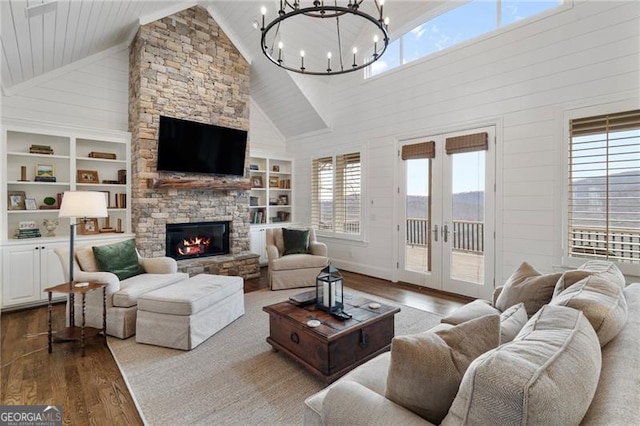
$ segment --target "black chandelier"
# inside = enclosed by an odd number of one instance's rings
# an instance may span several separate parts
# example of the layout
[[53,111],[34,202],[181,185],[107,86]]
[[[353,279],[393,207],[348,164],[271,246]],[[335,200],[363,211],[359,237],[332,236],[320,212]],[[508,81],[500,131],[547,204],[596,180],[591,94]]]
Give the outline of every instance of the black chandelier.
[[[372,0],[376,17],[361,10],[361,6],[364,0],[342,0],[347,2],[346,6],[338,6],[338,0],[328,1],[315,0],[309,7],[301,7],[300,1],[280,0],[280,8],[277,12],[277,17],[265,26],[266,8],[262,6],[261,46],[263,54],[273,63],[289,71],[311,75],[332,75],[348,73],[367,67],[379,59],[385,51],[389,43],[388,30],[388,18],[383,18],[383,8],[384,0]],[[365,47],[360,54],[357,46],[343,46],[341,30],[353,37],[364,31],[361,27],[364,21],[373,33],[371,44]],[[324,51],[306,52],[301,44],[307,41],[315,46],[322,42]],[[291,31],[304,31],[309,38],[292,36]],[[315,21],[299,19],[303,17],[316,18]],[[305,55],[308,61],[305,66]]]

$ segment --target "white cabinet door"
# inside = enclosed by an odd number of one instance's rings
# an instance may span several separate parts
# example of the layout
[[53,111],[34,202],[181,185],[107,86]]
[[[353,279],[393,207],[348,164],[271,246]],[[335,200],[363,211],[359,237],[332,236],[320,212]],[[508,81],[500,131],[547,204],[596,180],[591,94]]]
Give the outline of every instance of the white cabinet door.
[[4,248],[3,253],[3,298],[2,302],[3,306],[8,306],[32,302],[40,300],[40,253],[39,246],[35,245],[27,245],[29,246],[9,247]]
[[266,251],[266,247],[265,228],[261,227],[252,227],[250,231],[250,251],[253,253],[259,254],[260,258],[259,259],[260,264],[263,265],[268,262]]
[[68,244],[60,243],[58,244],[48,244],[40,247],[40,289],[41,299],[47,299],[48,295],[43,290],[46,288],[54,286],[66,282],[61,263],[57,255],[54,250],[59,247],[68,246]]
[[46,300],[48,296],[43,290],[48,287],[60,284],[65,282],[62,266],[53,249],[66,245],[63,243],[54,243],[50,244],[31,244],[4,248],[2,257],[3,267],[2,303],[3,307],[25,304]]

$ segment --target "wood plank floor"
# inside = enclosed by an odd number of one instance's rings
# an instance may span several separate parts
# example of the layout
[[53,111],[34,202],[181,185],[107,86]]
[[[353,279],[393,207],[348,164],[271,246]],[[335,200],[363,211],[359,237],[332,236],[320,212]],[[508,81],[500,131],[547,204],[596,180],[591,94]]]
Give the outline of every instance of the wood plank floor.
[[[142,425],[142,421],[115,362],[109,350],[100,338],[89,339],[86,348],[86,357],[82,358],[79,346],[75,343],[54,344],[52,355],[47,353],[47,315],[46,306],[1,314],[0,332],[0,405],[62,405],[64,423],[72,425],[89,424],[95,425],[110,424]],[[462,297],[436,292],[407,284],[397,283],[343,271],[346,286],[393,300],[406,305],[441,315],[445,315],[470,300]],[[265,267],[259,279],[245,280],[245,292],[268,288]],[[60,302],[53,307],[53,330],[64,327],[65,306]]]

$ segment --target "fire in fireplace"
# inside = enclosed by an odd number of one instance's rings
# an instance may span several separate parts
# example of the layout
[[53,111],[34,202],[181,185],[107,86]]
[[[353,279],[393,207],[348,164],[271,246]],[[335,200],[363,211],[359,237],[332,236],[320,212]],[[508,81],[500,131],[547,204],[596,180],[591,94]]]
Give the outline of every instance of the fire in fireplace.
[[219,221],[217,222],[202,222],[192,223],[166,224],[166,255],[177,260],[200,257],[221,255],[229,253],[229,221]]

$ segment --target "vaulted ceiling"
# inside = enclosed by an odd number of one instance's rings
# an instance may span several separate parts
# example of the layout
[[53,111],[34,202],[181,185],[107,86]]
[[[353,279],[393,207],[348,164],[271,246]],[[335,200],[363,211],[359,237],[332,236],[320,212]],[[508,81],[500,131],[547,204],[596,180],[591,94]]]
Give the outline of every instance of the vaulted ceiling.
[[[3,91],[15,89],[35,78],[105,50],[128,45],[133,38],[139,26],[197,5],[205,7],[251,65],[251,96],[286,138],[330,127],[330,108],[323,104],[323,97],[316,95],[328,89],[331,79],[342,77],[317,77],[294,74],[274,66],[263,55],[260,48],[260,30],[253,25],[261,19],[260,8],[265,5],[269,10],[268,16],[275,17],[279,2],[273,0],[253,1],[201,1],[81,0],[1,0],[0,4],[1,82]],[[390,16],[392,28],[408,30],[416,23],[416,17],[423,16],[443,1],[387,1],[384,14]],[[313,28],[302,28],[288,36],[302,39],[310,53],[319,48]],[[363,28],[350,28],[341,34],[345,46],[355,45],[368,37]],[[307,61],[315,61],[310,56]]]

